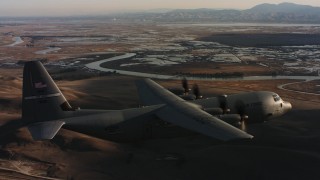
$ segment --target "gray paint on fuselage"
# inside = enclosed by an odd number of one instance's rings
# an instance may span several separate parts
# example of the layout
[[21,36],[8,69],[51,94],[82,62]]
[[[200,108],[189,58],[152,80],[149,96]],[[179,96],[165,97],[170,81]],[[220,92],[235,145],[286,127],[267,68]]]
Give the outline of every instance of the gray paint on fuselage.
[[[227,95],[227,107],[230,108],[230,114],[234,114],[238,113],[237,110],[236,103],[240,101],[244,104],[245,109],[245,113],[249,118],[247,122],[250,123],[259,122],[263,122],[282,115],[291,109],[291,104],[280,99],[280,100],[276,102],[273,96],[278,94],[273,92],[265,91],[258,91],[254,92],[249,92],[231,95]],[[211,97],[213,98],[202,99],[191,101],[193,103],[200,105],[204,108],[212,108],[220,106],[218,97]]]

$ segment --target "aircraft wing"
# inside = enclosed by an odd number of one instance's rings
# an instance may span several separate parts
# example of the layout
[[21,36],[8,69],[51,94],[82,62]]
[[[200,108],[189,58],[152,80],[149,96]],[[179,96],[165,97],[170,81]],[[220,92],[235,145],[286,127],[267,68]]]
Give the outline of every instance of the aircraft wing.
[[234,127],[211,115],[202,110],[199,106],[186,101],[175,95],[150,79],[143,79],[136,82],[140,98],[140,99],[144,105],[165,104],[163,108],[155,112],[157,116],[163,120],[171,123],[202,134],[218,139],[226,141],[236,139],[246,139],[254,137],[239,129]]

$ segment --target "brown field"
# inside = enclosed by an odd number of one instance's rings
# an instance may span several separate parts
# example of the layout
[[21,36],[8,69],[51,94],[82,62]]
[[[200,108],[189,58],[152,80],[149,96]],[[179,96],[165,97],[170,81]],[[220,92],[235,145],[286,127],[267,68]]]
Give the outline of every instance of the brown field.
[[139,65],[124,67],[120,67],[120,64],[130,63],[134,63],[134,61],[128,60],[120,61],[105,63],[101,66],[113,69],[130,70],[132,71],[143,72],[162,74],[165,72],[169,74],[185,74],[189,73],[194,74],[207,74],[226,73],[239,72],[246,76],[255,75],[271,75],[274,70],[269,68],[258,65],[253,64],[223,63],[201,62],[192,62],[175,65],[166,66],[144,65]]

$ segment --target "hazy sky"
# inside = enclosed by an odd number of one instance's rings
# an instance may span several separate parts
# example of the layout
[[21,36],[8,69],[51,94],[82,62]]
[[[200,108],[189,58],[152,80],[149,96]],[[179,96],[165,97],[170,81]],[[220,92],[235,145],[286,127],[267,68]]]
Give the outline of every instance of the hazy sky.
[[320,0],[0,0],[0,16],[44,16],[42,15],[51,16],[76,15],[87,15],[104,14],[122,11],[128,11],[143,10],[165,8],[175,9],[210,8],[222,8],[243,9],[247,9],[262,3],[272,3],[277,4],[285,1],[286,2],[316,6],[320,7]]

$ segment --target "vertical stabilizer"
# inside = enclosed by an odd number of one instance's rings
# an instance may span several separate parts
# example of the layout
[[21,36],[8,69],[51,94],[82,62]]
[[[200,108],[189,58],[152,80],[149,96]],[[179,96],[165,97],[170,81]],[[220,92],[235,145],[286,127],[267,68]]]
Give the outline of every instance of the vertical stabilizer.
[[54,120],[61,119],[63,116],[65,111],[69,111],[73,110],[65,98],[44,67],[41,62],[37,61],[31,61],[25,63],[23,75],[23,88],[22,111],[22,120],[26,123],[34,123]]

